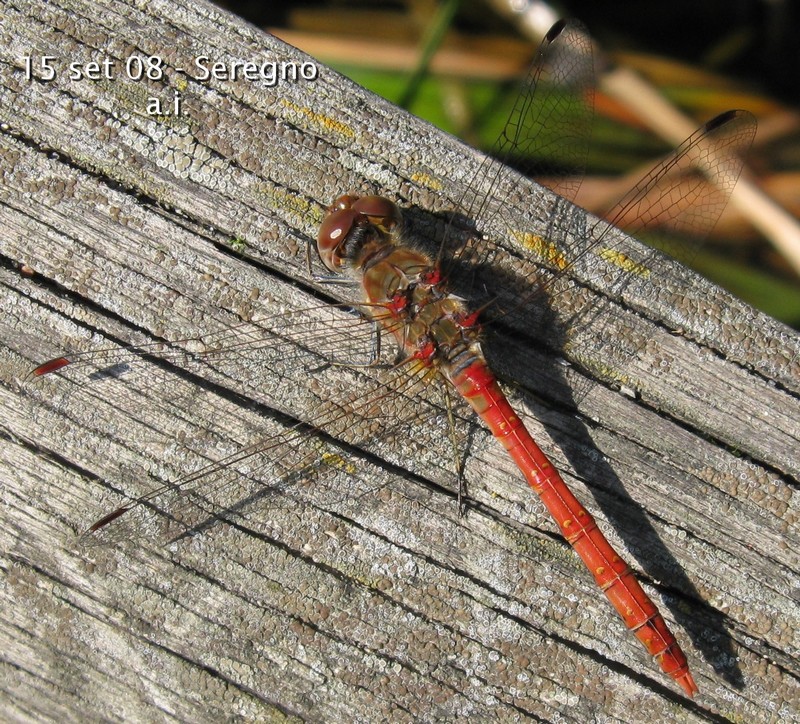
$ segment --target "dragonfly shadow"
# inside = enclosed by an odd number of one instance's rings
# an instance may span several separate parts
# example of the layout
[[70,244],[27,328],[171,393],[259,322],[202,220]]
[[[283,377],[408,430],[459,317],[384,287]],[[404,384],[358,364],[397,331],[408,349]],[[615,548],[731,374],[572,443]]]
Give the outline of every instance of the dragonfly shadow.
[[[568,381],[562,355],[569,334],[545,294],[525,294],[522,290],[531,283],[526,279],[493,265],[478,272],[476,281],[469,283],[472,289],[502,289],[511,291],[510,299],[525,300],[493,322],[491,304],[486,315],[489,320],[484,329],[483,347],[489,365],[502,380],[513,383],[522,399],[532,410],[543,405],[560,413],[557,424],[550,425],[548,432],[577,476],[588,483],[597,505],[633,554],[647,579],[660,582],[665,602],[680,626],[689,634],[706,661],[734,687],[741,689],[744,684],[739,666],[722,668],[719,661],[735,662],[736,656],[732,640],[726,632],[726,616],[710,606],[701,604],[703,597],[665,545],[651,521],[593,441],[590,421],[577,412],[582,399],[599,382],[584,378],[588,387],[582,388]],[[597,298],[580,311],[580,320],[572,319],[573,324],[596,324],[594,338],[606,338],[604,327],[611,326],[607,316],[610,299]],[[704,614],[697,616],[699,606]]]
[[[190,525],[184,525],[182,530],[176,532],[165,540],[165,544],[172,545],[205,533],[220,524],[226,524],[245,531],[251,535],[263,535],[246,524],[253,507],[269,499],[281,494],[283,491],[281,485],[266,485],[259,483],[252,494],[239,500],[223,509],[214,509],[213,503],[204,508],[206,517]],[[160,515],[164,515],[164,511],[158,511]]]
[[[222,475],[219,480],[209,481],[208,491],[196,487],[182,492],[179,485],[152,486],[157,493],[150,499],[143,497],[117,509],[77,537],[79,542],[85,548],[104,547],[143,537],[157,542],[159,546],[176,544],[206,533],[219,524],[232,526],[244,533],[263,539],[269,537],[265,524],[264,512],[275,506],[306,511],[312,507],[324,514],[341,515],[343,505],[358,506],[361,498],[375,495],[386,483],[373,483],[370,476],[358,475],[355,457],[368,461],[375,458],[353,444],[334,440],[320,431],[309,428],[308,433],[297,437],[298,442],[314,444],[314,438],[321,440],[319,454],[305,455],[305,463],[295,469],[273,474],[267,479],[263,463],[256,461],[255,469],[250,472],[237,468],[236,464],[213,471]],[[350,479],[358,477],[359,484],[350,486],[347,496],[342,495],[341,481],[333,473],[343,470],[345,455]],[[124,496],[116,485],[105,484],[116,496]],[[342,453],[322,452],[322,446]],[[124,517],[124,523],[105,526]]]
[[114,365],[98,370],[90,374],[87,378],[89,382],[95,382],[110,378],[118,378],[130,373],[132,369],[130,363],[119,363]]
[[[342,506],[358,507],[364,497],[376,495],[387,483],[366,483],[370,476],[357,475],[355,461],[367,462],[376,459],[356,444],[332,439],[317,429],[314,435],[327,441],[338,453],[322,454],[300,469],[288,473],[271,483],[265,483],[261,477],[241,475],[240,479],[247,478],[251,492],[237,497],[236,501],[222,508],[213,501],[204,499],[199,503],[200,496],[195,496],[194,507],[205,515],[197,515],[191,525],[183,524],[183,530],[174,534],[167,542],[174,543],[204,533],[218,524],[230,525],[248,534],[263,538],[266,534],[262,521],[265,501],[279,501],[281,507],[296,506],[301,511],[314,507],[321,511],[337,516],[342,515]],[[357,476],[360,484],[351,486],[346,495],[342,495],[342,490],[333,473],[340,469],[347,458],[348,476],[351,480]],[[302,489],[306,486],[313,489],[313,495]]]

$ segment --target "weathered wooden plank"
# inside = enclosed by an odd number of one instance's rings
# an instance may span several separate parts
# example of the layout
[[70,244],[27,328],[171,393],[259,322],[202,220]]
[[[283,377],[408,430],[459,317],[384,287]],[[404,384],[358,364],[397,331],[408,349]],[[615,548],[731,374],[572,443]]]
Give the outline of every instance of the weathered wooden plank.
[[[166,719],[259,718],[347,719],[481,717],[632,721],[725,716],[754,721],[798,715],[797,503],[798,339],[792,332],[669,262],[644,256],[652,272],[609,287],[607,266],[592,258],[542,321],[556,325],[555,342],[536,343],[525,322],[488,341],[489,351],[531,428],[607,532],[640,572],[689,654],[702,693],[695,703],[685,702],[625,630],[492,439],[474,429],[465,468],[471,503],[467,517],[459,517],[443,453],[424,426],[398,466],[397,451],[385,440],[368,455],[333,457],[312,481],[269,496],[236,526],[220,524],[167,548],[146,536],[115,547],[85,550],[72,535],[119,500],[112,487],[136,493],[190,471],[286,423],[279,412],[306,420],[335,384],[371,384],[369,373],[338,368],[334,375],[273,358],[259,367],[248,357],[207,369],[148,366],[97,384],[47,377],[37,385],[16,384],[34,364],[65,350],[188,337],[339,293],[307,279],[305,252],[327,202],[341,191],[371,190],[400,200],[418,230],[438,222],[429,212],[448,212],[479,161],[478,154],[322,68],[314,83],[197,82],[170,69],[165,82],[24,80],[21,56],[51,54],[61,63],[159,52],[171,69],[199,55],[250,60],[309,59],[205,4],[60,3],[3,4],[0,160],[2,286],[3,526],[4,715],[11,717]],[[561,229],[580,229],[581,215],[534,187],[511,179],[504,193],[518,231],[545,235],[557,209]],[[499,268],[516,280],[532,275],[536,259],[498,226]],[[184,116],[152,119],[142,112],[148,96],[172,97],[180,89]],[[599,384],[560,358],[568,357],[613,386]],[[569,319],[589,295],[593,311]],[[613,382],[638,392],[634,399],[614,389]],[[632,241],[624,252],[643,258]],[[25,278],[20,263],[38,272]]]

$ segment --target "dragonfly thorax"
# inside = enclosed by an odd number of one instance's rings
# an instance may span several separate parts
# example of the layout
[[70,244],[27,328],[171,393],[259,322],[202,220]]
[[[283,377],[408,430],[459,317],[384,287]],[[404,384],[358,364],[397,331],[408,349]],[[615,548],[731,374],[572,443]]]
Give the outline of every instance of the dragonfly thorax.
[[423,252],[398,245],[392,245],[387,253],[377,260],[374,256],[361,272],[361,280],[368,313],[394,336],[405,357],[415,359],[430,367],[438,367],[446,377],[450,377],[449,369],[464,363],[467,358],[471,361],[482,357],[476,315],[470,313],[463,299],[448,292],[439,277],[437,268]]
[[395,338],[405,359],[415,359],[427,367],[436,367],[445,376],[482,357],[476,315],[471,314],[463,300],[447,291],[437,265],[426,252],[404,242],[399,235],[401,216],[397,206],[383,197],[357,197],[346,195],[338,198],[330,205],[318,237],[318,247],[322,260],[331,270],[342,271],[348,267],[362,286],[365,313]]

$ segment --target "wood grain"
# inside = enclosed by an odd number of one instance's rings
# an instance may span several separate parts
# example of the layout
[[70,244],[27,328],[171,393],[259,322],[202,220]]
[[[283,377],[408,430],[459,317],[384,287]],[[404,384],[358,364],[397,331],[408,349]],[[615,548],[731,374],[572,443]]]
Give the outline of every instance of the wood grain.
[[[245,517],[166,546],[148,532],[115,546],[85,549],[74,535],[121,500],[116,490],[141,493],[297,420],[312,422],[321,402],[348,384],[371,384],[370,372],[340,368],[333,377],[300,364],[261,365],[247,357],[207,370],[143,362],[129,374],[99,383],[58,377],[21,381],[36,364],[65,351],[181,339],[314,304],[341,291],[308,278],[305,252],[329,200],[346,190],[385,193],[405,207],[413,230],[440,225],[479,164],[481,155],[321,66],[314,82],[195,81],[185,69],[198,54],[221,59],[315,61],[204,3],[2,2],[0,57],[0,254],[2,285],[2,557],[3,717],[7,719],[246,720],[514,719],[640,721],[788,721],[800,715],[798,573],[799,361],[797,335],[684,269],[620,236],[617,248],[646,262],[650,273],[609,284],[611,268],[595,258],[576,268],[556,307],[538,315],[557,332],[540,342],[530,316],[488,338],[488,353],[533,433],[640,575],[686,649],[702,694],[687,702],[628,634],[494,440],[472,427],[464,468],[471,504],[460,518],[447,465],[430,430],[396,449],[378,437],[360,452],[327,440],[333,454],[308,482],[266,497]],[[583,215],[534,185],[509,176],[497,195],[508,200],[509,224],[529,234],[571,234],[579,244]],[[52,81],[24,78],[22,56],[55,55],[57,65],[114,58],[118,69],[134,53],[160,54],[169,70],[161,81],[71,81],[63,71]],[[497,226],[498,271],[522,281],[534,275],[536,256]],[[179,91],[184,115],[153,118],[143,112],[148,97],[172,98]]]

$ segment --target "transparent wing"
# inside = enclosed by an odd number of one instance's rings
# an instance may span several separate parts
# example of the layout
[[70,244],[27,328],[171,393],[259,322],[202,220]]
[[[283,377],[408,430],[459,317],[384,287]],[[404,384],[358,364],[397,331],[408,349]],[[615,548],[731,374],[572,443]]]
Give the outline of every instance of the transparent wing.
[[[293,490],[300,496],[309,484],[315,486],[314,496],[336,500],[366,494],[371,483],[357,475],[365,455],[409,469],[430,481],[455,489],[458,470],[453,448],[462,445],[472,421],[458,406],[454,415],[443,396],[439,377],[415,362],[360,366],[344,360],[374,339],[373,325],[345,308],[322,306],[288,311],[201,337],[167,345],[109,348],[58,357],[36,368],[34,377],[59,373],[81,387],[90,386],[94,396],[117,399],[128,394],[134,407],[138,404],[137,392],[122,385],[129,374],[145,375],[147,385],[170,385],[173,365],[204,370],[204,379],[235,380],[236,376],[248,378],[248,389],[272,405],[264,413],[257,433],[233,453],[201,464],[184,476],[165,482],[139,475],[105,483],[118,497],[119,504],[110,506],[81,536],[82,544],[104,544],[141,536],[159,540],[174,539],[220,519],[241,519],[251,511],[254,503],[279,491]],[[324,489],[327,482],[343,471],[350,481],[346,490]],[[425,460],[425,467],[415,468],[417,460]],[[256,373],[249,369],[252,363],[260,367]]]
[[[496,189],[512,187],[516,172],[535,179],[543,170],[545,158],[558,157],[570,172],[565,181],[549,183],[550,188],[568,199],[573,199],[583,174],[593,118],[594,72],[591,40],[585,27],[573,20],[560,21],[547,33],[513,104],[512,111],[490,154],[483,162],[457,207],[469,231],[459,231],[456,223],[449,224],[439,251],[442,270],[456,292],[475,301],[476,306],[489,306],[484,323],[536,305],[544,296],[552,299],[555,289],[584,265],[613,266],[618,285],[639,269],[611,241],[613,227],[620,226],[636,237],[646,230],[656,247],[685,261],[698,249],[722,213],[740,173],[744,157],[755,135],[756,121],[747,111],[727,111],[703,126],[640,180],[606,216],[608,223],[586,220],[586,228],[577,228],[572,208],[555,209],[546,234],[534,234],[525,229],[524,212],[540,202],[522,191],[514,198],[499,197]],[[500,230],[534,255],[541,267],[522,275],[506,266],[500,246],[490,235]],[[649,230],[668,227],[685,232],[691,239],[679,244]]]
[[[552,27],[543,40],[526,76],[521,83],[509,116],[489,155],[484,160],[456,207],[456,211],[468,222],[477,222],[482,226],[491,225],[492,220],[503,211],[509,200],[496,198],[495,190],[502,181],[518,173],[534,178],[541,176],[556,163],[564,173],[548,184],[552,190],[570,200],[577,194],[584,172],[592,128],[595,78],[591,40],[584,26],[575,20],[561,20]],[[454,251],[446,248],[451,243],[448,227],[439,256],[446,271],[450,260],[480,264],[488,258],[489,250],[474,236]]]
[[[565,211],[567,222],[555,218],[549,226],[550,235],[537,235],[520,228],[518,222],[509,217],[506,226],[508,236],[532,254],[538,266],[523,272],[503,266],[503,260],[493,266],[480,269],[474,289],[484,291],[488,305],[486,324],[508,316],[532,315],[534,319],[545,297],[549,306],[557,305],[562,283],[573,277],[583,283],[596,278],[613,279],[605,288],[605,293],[618,291],[633,278],[648,272],[647,265],[655,251],[641,251],[636,258],[626,242],[612,232],[618,224],[636,236],[659,225],[681,229],[689,238],[678,246],[667,236],[650,235],[660,250],[685,260],[699,249],[726,206],[743,167],[745,156],[755,135],[757,121],[748,111],[727,111],[705,124],[643,177],[607,215],[610,221],[595,220],[585,215],[583,225],[576,225],[574,209]],[[538,321],[533,321],[530,332],[538,327]]]
[[552,190],[571,200],[578,191],[584,171],[591,135],[595,78],[591,40],[584,26],[575,20],[561,20],[548,31],[520,88],[504,128],[459,204],[459,209],[469,217],[490,220],[502,207],[502,201],[494,198],[492,191],[501,175],[509,173],[509,166],[527,176],[540,176],[543,168],[554,163],[569,172],[566,179],[552,182]]
[[249,360],[260,366],[283,362],[289,364],[305,350],[314,350],[323,362],[358,365],[375,362],[375,329],[358,310],[346,305],[321,305],[300,310],[282,309],[277,313],[225,327],[215,332],[182,339],[129,346],[113,346],[62,355],[42,364],[30,373],[31,378],[59,372],[77,381],[91,381],[106,376],[120,376],[143,364],[160,360],[186,368],[200,368],[232,361],[237,367],[237,379],[247,375],[251,367]]
[[721,114],[702,126],[648,173],[611,209],[603,215],[609,222],[597,222],[590,235],[600,243],[609,226],[619,226],[634,236],[660,228],[669,228],[689,238],[679,246],[653,234],[648,237],[663,251],[687,260],[696,252],[715,225],[725,208],[741,173],[746,155],[755,136],[757,123],[751,112],[734,109]]

